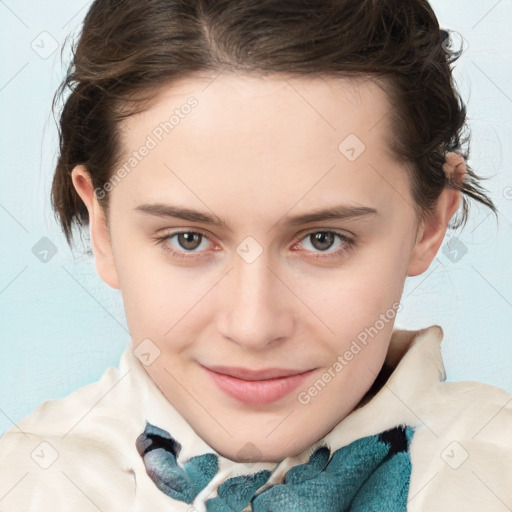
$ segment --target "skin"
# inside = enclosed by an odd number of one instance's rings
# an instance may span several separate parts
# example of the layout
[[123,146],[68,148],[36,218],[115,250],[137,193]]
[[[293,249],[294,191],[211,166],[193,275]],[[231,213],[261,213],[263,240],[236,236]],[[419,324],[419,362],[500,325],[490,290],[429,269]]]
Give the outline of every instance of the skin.
[[[410,190],[409,170],[393,158],[386,141],[393,128],[388,123],[391,106],[385,93],[373,82],[353,79],[243,76],[225,73],[215,78],[196,75],[162,88],[149,109],[125,120],[121,126],[123,154],[119,166],[144,143],[150,133],[192,95],[199,103],[111,192],[108,220],[99,206],[86,168],[78,165],[72,172],[73,184],[88,209],[93,252],[98,273],[107,285],[121,290],[133,347],[148,337],[162,353],[146,370],[165,396],[207,443],[227,458],[243,461],[247,447],[252,446],[252,460],[277,461],[300,452],[322,437],[354,409],[371,386],[386,356],[394,322],[390,320],[323,390],[303,406],[296,397],[325,373],[365,328],[371,326],[400,299],[406,277],[425,273],[442,243],[449,222],[459,205],[461,192],[445,189],[430,217],[419,219]],[[283,398],[266,405],[244,404],[221,391],[201,366],[220,365],[258,369],[278,367],[313,372],[301,386]],[[338,204],[375,208],[378,214],[288,226],[285,218]],[[201,222],[153,216],[134,209],[144,203],[166,203],[194,209],[223,218],[226,228]],[[367,147],[352,163],[337,148],[349,134],[355,134]],[[464,178],[465,164],[461,155],[449,154],[444,170],[459,179]],[[355,240],[353,246],[337,236],[322,246],[309,235],[330,230]],[[247,236],[254,239],[248,251],[263,250],[251,263],[237,253]],[[172,232],[186,230],[205,235],[189,245]],[[186,258],[175,258],[153,239],[168,235],[166,244]]]

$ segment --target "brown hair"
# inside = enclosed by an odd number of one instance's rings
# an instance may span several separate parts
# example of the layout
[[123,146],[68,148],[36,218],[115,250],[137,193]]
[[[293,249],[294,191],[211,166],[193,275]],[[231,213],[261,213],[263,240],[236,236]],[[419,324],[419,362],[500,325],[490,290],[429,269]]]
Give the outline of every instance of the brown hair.
[[[70,174],[76,164],[86,165],[95,189],[102,187],[109,179],[120,153],[117,125],[121,118],[137,111],[144,104],[132,101],[141,93],[151,93],[173,80],[201,72],[230,71],[265,74],[286,72],[294,75],[354,77],[375,77],[383,84],[393,106],[392,119],[393,133],[392,148],[398,160],[411,163],[412,193],[420,215],[428,215],[443,189],[449,187],[463,191],[462,216],[455,225],[465,224],[468,213],[468,198],[472,198],[497,211],[479,184],[480,179],[469,166],[463,183],[450,182],[442,169],[447,151],[456,151],[468,158],[461,145],[470,139],[462,137],[466,127],[466,109],[453,84],[451,65],[461,53],[449,52],[448,32],[440,29],[436,16],[426,0],[147,0],[95,0],[86,16],[67,74],[54,99],[54,105],[69,91],[60,116],[60,152],[51,190],[52,204],[67,240],[71,244],[73,224],[88,224],[88,211],[73,187]],[[103,209],[108,213],[108,194],[98,199]]]

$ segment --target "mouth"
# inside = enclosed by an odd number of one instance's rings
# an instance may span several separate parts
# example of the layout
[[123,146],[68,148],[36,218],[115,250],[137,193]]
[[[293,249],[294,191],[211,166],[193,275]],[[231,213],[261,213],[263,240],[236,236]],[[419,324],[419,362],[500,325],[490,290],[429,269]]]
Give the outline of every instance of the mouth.
[[221,391],[241,402],[250,405],[262,405],[274,402],[288,395],[309,377],[314,370],[297,370],[277,368],[273,368],[258,370],[253,370],[236,367],[215,366],[209,367],[202,367]]

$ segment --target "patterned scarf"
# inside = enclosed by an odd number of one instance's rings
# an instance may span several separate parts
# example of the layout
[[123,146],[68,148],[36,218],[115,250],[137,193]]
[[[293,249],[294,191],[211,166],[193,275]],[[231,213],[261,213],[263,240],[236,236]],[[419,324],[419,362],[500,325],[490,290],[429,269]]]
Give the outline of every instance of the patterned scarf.
[[[296,465],[288,470],[282,482],[258,491],[268,480],[272,473],[266,470],[227,479],[217,487],[217,496],[204,501],[207,512],[241,512],[246,509],[255,512],[366,512],[370,511],[389,512],[406,511],[411,468],[409,448],[414,432],[413,428],[399,426],[376,435],[359,439],[333,452],[326,446],[319,446],[310,457],[308,463]],[[190,504],[215,476],[219,466],[217,453],[208,453],[193,457],[181,466],[177,461],[182,446],[166,431],[147,422],[146,427],[136,440],[136,447],[144,462],[147,473],[159,490],[174,499]]]

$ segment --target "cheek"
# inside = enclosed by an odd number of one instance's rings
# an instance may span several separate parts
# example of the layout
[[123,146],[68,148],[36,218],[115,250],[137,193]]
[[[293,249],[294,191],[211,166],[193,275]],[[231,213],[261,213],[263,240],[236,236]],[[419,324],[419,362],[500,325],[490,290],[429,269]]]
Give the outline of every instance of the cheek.
[[389,239],[374,243],[362,249],[345,268],[341,269],[341,275],[336,279],[337,285],[334,289],[342,292],[345,297],[352,297],[353,306],[359,304],[372,310],[372,305],[385,304],[387,298],[397,298],[405,280],[408,263],[408,252],[403,249],[404,241],[400,240],[396,241]]
[[[320,316],[325,315],[326,321],[335,333],[334,338],[340,340],[345,344],[355,339],[363,337],[365,330],[370,329],[375,333],[373,327],[377,327],[379,338],[384,338],[391,332],[399,304],[405,280],[408,260],[403,253],[402,245],[389,240],[361,253],[348,265],[331,278],[323,289],[323,293],[316,309],[321,312]],[[336,347],[339,351],[344,347]]]
[[197,324],[197,315],[193,315],[204,293],[204,286],[199,286],[202,279],[192,275],[189,269],[178,268],[165,261],[165,255],[160,254],[161,249],[152,247],[148,242],[148,247],[138,248],[133,246],[123,251],[121,242],[117,247],[116,267],[117,267],[125,312],[131,335],[136,344],[140,339],[150,338],[162,347],[165,339],[184,340],[180,343],[185,344],[185,332],[190,336],[191,331]]

